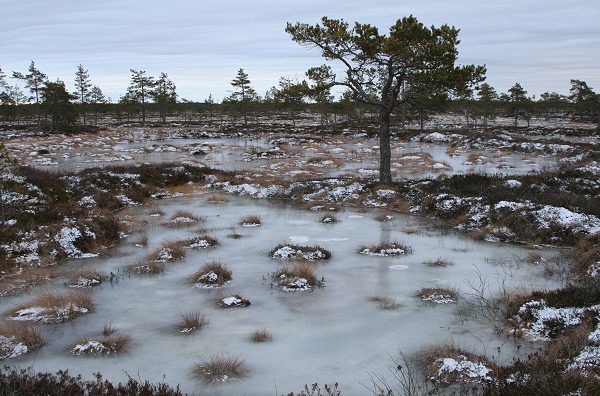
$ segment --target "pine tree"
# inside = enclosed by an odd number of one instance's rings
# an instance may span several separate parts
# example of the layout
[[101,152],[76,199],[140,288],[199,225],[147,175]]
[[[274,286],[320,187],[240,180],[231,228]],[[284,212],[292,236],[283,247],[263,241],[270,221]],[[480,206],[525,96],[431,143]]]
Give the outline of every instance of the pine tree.
[[154,90],[150,93],[158,108],[162,123],[166,123],[166,119],[167,113],[173,109],[177,102],[176,86],[168,77],[167,73],[161,73],[159,77],[156,81]]
[[92,86],[89,93],[89,100],[92,105],[94,109],[94,123],[97,124],[98,120],[98,107],[103,104],[108,103],[101,89],[97,86]]
[[80,64],[77,68],[75,75],[75,85],[77,92],[78,98],[81,104],[83,119],[83,124],[86,125],[86,104],[88,103],[90,96],[90,90],[92,86],[88,71]]
[[[485,73],[485,67],[470,65],[457,65],[458,29],[445,25],[428,28],[412,16],[396,20],[387,34],[381,34],[374,25],[356,23],[352,26],[345,21],[323,17],[321,24],[311,25],[303,23],[287,24],[286,30],[295,42],[307,47],[320,49],[322,57],[327,61],[337,62],[345,71],[337,74],[328,64],[309,69],[307,75],[315,84],[315,88],[341,86],[350,90],[354,100],[372,107],[379,115],[380,181],[391,182],[391,134],[390,129],[391,115],[395,108],[410,101],[409,92],[420,93],[427,91],[435,91],[435,95],[461,91],[482,81]],[[420,89],[411,89],[410,85],[418,85]]]
[[255,90],[251,87],[249,77],[247,73],[240,67],[236,76],[232,81],[231,85],[236,89],[228,99],[228,101],[236,102],[241,104],[244,116],[244,123],[247,124],[247,109],[250,103],[257,100],[257,95]]
[[488,128],[488,120],[493,117],[494,101],[498,100],[498,96],[494,88],[490,84],[484,83],[480,85],[477,96],[478,96],[478,106],[483,117],[483,124],[484,128]]
[[130,68],[131,75],[131,79],[127,94],[128,98],[128,101],[140,104],[142,111],[142,125],[145,125],[146,115],[146,104],[155,84],[154,78],[146,75],[146,71],[138,71]]
[[45,82],[44,86],[40,88],[40,97],[42,101],[42,109],[50,116],[51,122],[51,133],[56,131],[65,132],[72,131],[77,119],[77,110],[71,101],[77,99],[77,95],[71,95],[66,88],[64,82],[58,81],[56,82]]
[[38,124],[39,126],[41,124],[40,111],[39,112],[40,98],[41,90],[44,84],[47,80],[47,76],[36,67],[33,59],[28,69],[29,74],[25,74],[18,72],[13,72],[13,78],[17,79],[24,80],[27,87],[33,95],[30,99],[35,99]]
[[593,90],[585,81],[577,80],[571,80],[570,94],[569,98],[574,104],[576,113],[580,118],[590,120],[596,119],[597,123],[597,128],[600,132],[600,94],[596,94]]
[[508,91],[509,104],[509,108],[514,118],[514,126],[516,127],[518,123],[518,119],[520,115],[527,119],[526,111],[527,113],[529,99],[527,96],[527,92],[517,81]]

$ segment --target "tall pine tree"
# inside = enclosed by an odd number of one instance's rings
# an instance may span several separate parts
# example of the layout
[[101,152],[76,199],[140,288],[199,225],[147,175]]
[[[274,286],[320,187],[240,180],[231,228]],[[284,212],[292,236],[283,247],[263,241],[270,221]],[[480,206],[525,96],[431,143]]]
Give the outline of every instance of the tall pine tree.
[[41,124],[40,111],[39,107],[40,103],[40,96],[42,88],[44,84],[47,80],[47,76],[36,67],[33,59],[28,69],[28,73],[24,74],[19,72],[13,72],[13,78],[23,80],[27,88],[29,89],[33,96],[29,99],[35,99],[36,108],[37,116],[38,126]]
[[155,83],[155,87],[152,91],[151,95],[157,106],[162,123],[166,123],[166,115],[173,109],[177,102],[176,86],[168,77],[167,73],[161,73]]
[[142,113],[142,125],[144,125],[146,120],[146,106],[147,102],[150,97],[155,84],[154,77],[146,75],[146,71],[130,69],[131,75],[130,85],[127,94],[129,100],[138,104],[141,105]]

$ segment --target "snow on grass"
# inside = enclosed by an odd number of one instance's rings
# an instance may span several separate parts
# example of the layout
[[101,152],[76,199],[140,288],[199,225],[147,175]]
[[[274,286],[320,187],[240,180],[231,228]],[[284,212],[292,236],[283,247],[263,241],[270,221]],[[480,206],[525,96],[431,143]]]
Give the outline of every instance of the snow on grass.
[[[83,253],[80,249],[75,246],[75,242],[82,237],[82,233],[78,227],[69,227],[65,226],[55,235],[54,240],[59,244],[66,255],[70,258],[89,258],[98,256],[98,254],[90,253]],[[89,231],[87,235],[92,236]]]
[[596,216],[577,213],[571,211],[563,207],[558,207],[547,205],[541,209],[531,212],[539,226],[543,228],[549,228],[551,224],[557,224],[566,228],[573,227],[587,232],[591,234],[600,232],[600,219]]
[[277,246],[269,252],[269,256],[278,259],[285,260],[301,258],[311,261],[326,260],[330,258],[331,254],[329,251],[318,246],[302,246],[291,244],[285,244]]
[[531,300],[520,307],[515,319],[522,330],[524,336],[533,341],[548,341],[561,334],[564,329],[571,326],[579,325],[587,312],[600,310],[600,306],[586,307],[574,307],[556,308],[548,306],[546,300]]
[[377,245],[368,246],[364,246],[359,249],[359,253],[362,254],[374,256],[397,256],[404,255],[412,253],[412,249],[404,244],[399,242],[384,242]]
[[439,378],[443,378],[455,374],[460,382],[473,382],[477,383],[481,382],[492,381],[493,379],[489,374],[493,371],[480,362],[473,362],[463,355],[459,355],[455,358],[449,357],[441,358],[435,361],[440,365],[437,372]]

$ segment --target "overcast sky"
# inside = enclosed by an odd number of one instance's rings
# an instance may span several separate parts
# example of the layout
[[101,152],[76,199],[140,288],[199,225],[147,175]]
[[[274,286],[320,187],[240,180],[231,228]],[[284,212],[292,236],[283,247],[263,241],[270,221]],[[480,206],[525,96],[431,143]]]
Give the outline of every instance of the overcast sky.
[[81,63],[88,69],[93,82],[115,101],[126,90],[130,68],[145,70],[153,76],[166,71],[177,86],[180,97],[202,101],[211,93],[219,100],[230,93],[230,82],[240,67],[245,69],[259,94],[276,84],[281,76],[302,78],[305,69],[322,63],[318,51],[304,48],[293,42],[284,31],[286,21],[316,23],[323,16],[374,24],[384,32],[399,18],[412,14],[427,25],[447,23],[461,29],[459,50],[461,63],[485,64],[488,68],[487,81],[503,93],[518,80],[531,95],[553,90],[567,94],[571,78],[581,79],[600,92],[600,0],[419,0],[333,0],[276,1],[272,0],[226,0],[216,1],[182,0],[161,1],[151,0],[0,0],[0,66],[8,75],[13,71],[25,71],[31,60],[52,79],[61,78],[71,87],[76,66]]

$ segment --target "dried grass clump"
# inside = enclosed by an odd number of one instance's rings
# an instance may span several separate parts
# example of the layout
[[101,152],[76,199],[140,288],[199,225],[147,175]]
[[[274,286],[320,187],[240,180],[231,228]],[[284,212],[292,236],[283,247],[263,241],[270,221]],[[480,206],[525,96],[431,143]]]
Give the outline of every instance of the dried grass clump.
[[451,345],[442,345],[432,347],[422,352],[418,359],[424,370],[427,378],[434,382],[442,385],[475,383],[481,384],[494,382],[497,375],[497,366],[484,357],[463,350]]
[[401,308],[404,307],[404,304],[399,303],[394,299],[392,297],[384,296],[373,296],[369,298],[369,301],[377,303],[379,307],[380,308],[384,310],[396,310]]
[[107,275],[103,272],[95,270],[83,270],[73,274],[69,276],[68,283],[70,287],[79,288],[99,286],[103,281],[107,279]]
[[113,334],[116,330],[112,325],[110,322],[104,324],[102,334],[104,336],[109,336]]
[[239,232],[233,232],[229,234],[226,236],[232,239],[240,239],[244,236],[243,235],[238,233]]
[[190,277],[190,281],[197,286],[206,287],[218,287],[224,285],[232,280],[232,271],[227,268],[222,262],[214,261],[206,264]]
[[423,262],[423,264],[424,264],[431,267],[446,267],[451,266],[455,264],[452,260],[441,258],[443,257],[439,257],[435,259]]
[[262,225],[262,221],[260,216],[258,215],[250,215],[248,216],[242,217],[239,223],[239,225],[246,227],[253,227],[260,226]]
[[415,295],[417,297],[426,302],[441,304],[456,303],[460,297],[460,293],[458,289],[448,286],[444,287],[425,287],[420,289]]
[[105,356],[120,354],[128,351],[131,343],[131,337],[127,334],[119,333],[114,335],[94,338],[84,338],[79,340],[70,348],[70,352],[74,355]]
[[11,320],[28,321],[37,321],[45,323],[54,324],[71,320],[80,315],[90,312],[94,307],[91,297],[87,294],[82,292],[71,292],[62,294],[57,292],[46,292],[41,294],[29,301],[15,308],[8,312]]
[[268,255],[273,258],[280,259],[302,259],[312,261],[331,259],[331,252],[317,245],[311,246],[303,246],[292,244],[280,244],[269,251]]
[[319,285],[317,278],[315,269],[312,264],[305,262],[300,262],[291,267],[284,267],[273,273],[272,278],[273,283],[286,291],[310,290],[314,287]]
[[205,327],[209,322],[207,318],[203,315],[197,312],[191,312],[182,314],[180,320],[175,326],[176,331],[186,334],[190,334]]
[[0,336],[5,338],[8,340],[0,340],[0,360],[7,357],[12,357],[14,354],[14,348],[17,344],[21,344],[27,347],[27,349],[24,353],[29,352],[40,347],[44,344],[44,340],[38,328],[26,323],[11,321],[0,323]]
[[131,274],[150,275],[159,274],[165,270],[165,262],[154,262],[156,261],[146,262],[141,260],[137,262],[129,265],[125,267],[124,271]]
[[210,196],[207,201],[208,202],[212,204],[223,204],[228,202],[230,200],[229,199],[225,194],[219,193],[215,193]]
[[171,217],[169,222],[164,225],[174,228],[187,227],[196,223],[202,220],[202,218],[197,216],[190,212],[185,210],[177,210]]
[[133,241],[134,245],[138,247],[147,247],[148,245],[149,239],[147,234],[145,233],[138,235]]
[[217,239],[208,235],[202,235],[190,239],[185,242],[185,247],[193,249],[205,249],[217,246],[219,243]]
[[400,242],[395,241],[393,242],[383,242],[375,245],[365,246],[360,247],[359,253],[367,255],[382,256],[395,256],[404,255],[412,253],[412,248]]
[[333,224],[339,222],[339,221],[335,215],[331,213],[327,213],[321,217],[319,221],[322,223],[327,224]]
[[218,300],[219,305],[222,309],[223,308],[246,307],[252,304],[251,303],[248,299],[245,299],[238,294],[237,294],[225,297]]
[[159,217],[164,216],[165,213],[164,212],[160,207],[156,206],[150,208],[149,215],[152,217]]
[[395,220],[395,216],[391,214],[387,213],[382,213],[384,214],[377,215],[375,218],[376,221],[383,222],[390,222],[394,220]]
[[251,334],[250,339],[252,342],[259,343],[268,342],[272,341],[273,338],[271,334],[265,329],[260,329],[262,330],[257,330]]
[[185,257],[185,241],[168,241],[163,243],[161,247],[157,249],[152,253],[150,254],[149,259],[158,262],[172,262],[181,259]]
[[249,375],[249,370],[244,360],[239,356],[215,355],[205,359],[200,363],[194,366],[193,371],[196,377],[197,377],[207,384],[214,383],[220,383],[225,382],[231,379],[243,379]]

